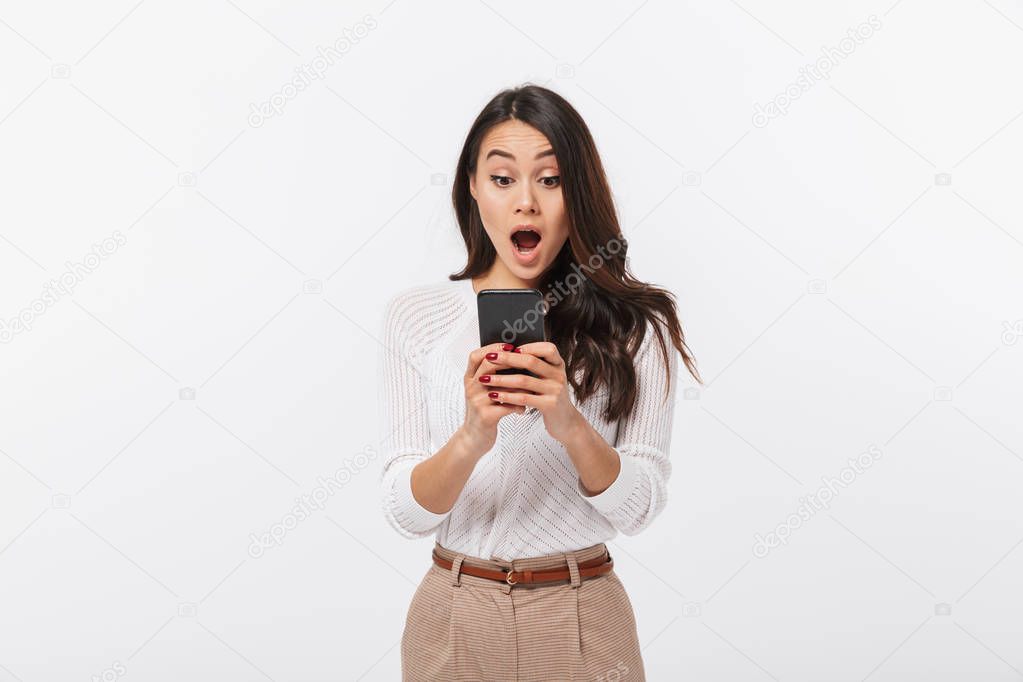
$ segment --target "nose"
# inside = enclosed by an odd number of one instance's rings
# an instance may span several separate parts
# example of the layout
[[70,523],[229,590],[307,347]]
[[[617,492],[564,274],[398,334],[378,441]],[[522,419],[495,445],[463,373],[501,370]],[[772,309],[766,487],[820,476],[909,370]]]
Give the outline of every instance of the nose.
[[535,198],[530,183],[520,183],[522,187],[521,192],[516,201],[516,213],[525,212],[532,214],[537,213],[537,208]]

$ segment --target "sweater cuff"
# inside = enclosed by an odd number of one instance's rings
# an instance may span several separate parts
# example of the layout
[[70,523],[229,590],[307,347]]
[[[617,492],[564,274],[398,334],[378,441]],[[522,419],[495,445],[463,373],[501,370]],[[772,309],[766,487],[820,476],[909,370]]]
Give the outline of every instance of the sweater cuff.
[[400,525],[415,532],[429,531],[437,526],[450,515],[452,510],[441,514],[435,513],[422,506],[414,497],[411,486],[411,475],[413,467],[407,467],[398,474],[394,483],[395,507],[395,515]]
[[618,475],[608,488],[598,494],[589,497],[583,489],[581,483],[577,475],[576,488],[580,495],[598,511],[605,515],[621,506],[630,495],[635,487],[636,480],[639,474],[639,467],[631,457],[622,455],[615,450],[620,460],[620,470]]

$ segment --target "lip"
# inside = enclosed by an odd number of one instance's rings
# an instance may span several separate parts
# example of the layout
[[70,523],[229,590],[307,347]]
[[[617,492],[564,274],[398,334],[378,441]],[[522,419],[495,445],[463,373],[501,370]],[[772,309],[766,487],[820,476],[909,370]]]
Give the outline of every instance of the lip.
[[527,254],[520,253],[513,245],[512,250],[514,256],[520,265],[527,266],[533,265],[538,261],[540,254],[540,247],[539,245]]
[[534,231],[543,236],[543,232],[538,228],[534,225],[530,224],[521,224],[514,226],[511,232],[512,234],[519,230],[530,230]]
[[[514,226],[509,236],[509,241],[512,245],[512,253],[520,265],[527,266],[534,265],[539,259],[541,249],[543,246],[543,231],[531,224],[522,224]],[[526,254],[520,253],[511,237],[515,232],[521,230],[530,230],[534,231],[540,236],[540,240],[537,245],[530,253]]]

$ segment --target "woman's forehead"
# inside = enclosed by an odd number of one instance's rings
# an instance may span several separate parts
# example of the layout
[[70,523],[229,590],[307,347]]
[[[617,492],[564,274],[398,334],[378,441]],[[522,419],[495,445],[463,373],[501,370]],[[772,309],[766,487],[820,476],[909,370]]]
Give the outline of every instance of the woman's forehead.
[[540,160],[553,156],[553,150],[545,135],[534,128],[525,124],[511,125],[507,122],[494,127],[486,134],[481,145],[481,153],[485,160],[491,158],[505,159],[522,163]]

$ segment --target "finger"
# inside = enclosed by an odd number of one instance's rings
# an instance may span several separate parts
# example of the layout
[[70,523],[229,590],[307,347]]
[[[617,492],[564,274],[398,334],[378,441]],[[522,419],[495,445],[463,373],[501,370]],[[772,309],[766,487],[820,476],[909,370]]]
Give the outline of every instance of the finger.
[[[474,384],[468,388],[468,395],[472,396],[489,392],[496,389],[491,387],[489,383],[485,383],[477,380],[471,383]],[[503,387],[499,390],[505,391],[510,393],[515,392],[521,392],[530,393],[528,389],[509,387]]]
[[488,392],[488,397],[495,402],[507,404],[512,404],[525,407],[528,406],[538,406],[541,397],[530,393],[510,393],[502,390]]
[[[500,360],[488,358],[487,356],[496,356],[497,359],[502,356],[509,357],[521,357],[520,354],[510,352],[510,349],[506,350],[509,346],[513,348],[512,344],[507,344],[495,350],[490,350],[484,354],[484,358],[478,367],[473,379],[478,379],[481,375],[488,374],[494,374],[500,369],[507,369],[510,365],[506,363],[501,363]],[[542,362],[533,358],[537,362],[542,364]]]
[[551,365],[557,367],[565,364],[558,350],[556,345],[550,342],[532,342],[518,346],[520,353],[527,353],[531,355],[542,359]]
[[495,394],[499,391],[488,389],[482,395],[473,395],[469,401],[469,404],[475,406],[477,410],[486,410],[493,406],[497,406],[499,403],[489,396],[491,394]]
[[501,368],[513,367],[528,370],[538,377],[543,378],[553,378],[557,372],[549,364],[533,355],[523,352],[492,351],[485,356],[485,362]]
[[[536,378],[521,374],[495,374],[491,375],[483,375],[478,380],[482,384],[495,387],[495,389],[515,391],[517,389],[522,390],[536,394],[541,394],[549,392],[551,387],[547,380]],[[486,377],[486,381],[482,380]]]
[[487,405],[486,409],[498,409],[506,414],[515,413],[523,413],[525,410],[525,406],[507,402],[501,402],[499,393],[495,391],[490,391],[487,397]]
[[510,350],[513,348],[512,344],[498,342],[475,349],[469,354],[465,378],[476,378],[480,365],[484,360],[487,353],[505,350]]
[[493,344],[475,349],[469,354],[465,376],[467,378],[473,378],[477,373],[480,365],[483,361],[486,353],[494,351]]

